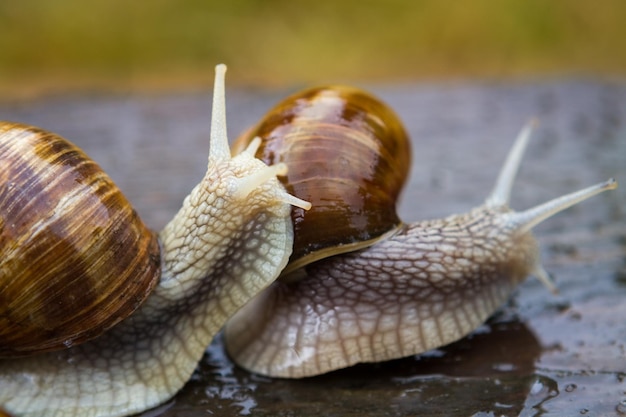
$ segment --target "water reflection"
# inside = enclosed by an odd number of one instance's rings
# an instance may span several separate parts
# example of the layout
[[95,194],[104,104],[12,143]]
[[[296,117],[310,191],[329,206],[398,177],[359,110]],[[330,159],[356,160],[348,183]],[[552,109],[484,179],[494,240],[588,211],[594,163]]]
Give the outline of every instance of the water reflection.
[[221,337],[213,343],[193,379],[177,397],[174,405],[162,412],[163,416],[186,416],[200,415],[207,412],[215,416],[245,415],[266,416],[352,415],[367,416],[389,415],[404,416],[437,414],[451,416],[485,415],[510,416],[519,415],[525,410],[536,410],[558,390],[556,383],[548,378],[535,376],[535,363],[542,351],[538,341],[528,327],[505,309],[467,338],[446,347],[417,356],[376,364],[364,364],[316,377],[299,380],[272,379],[251,374],[234,366],[224,354]]

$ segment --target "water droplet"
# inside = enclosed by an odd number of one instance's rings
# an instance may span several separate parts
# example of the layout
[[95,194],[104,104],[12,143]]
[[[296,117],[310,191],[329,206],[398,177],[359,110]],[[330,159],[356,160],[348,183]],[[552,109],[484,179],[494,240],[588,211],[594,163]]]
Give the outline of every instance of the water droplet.
[[250,415],[253,409],[257,407],[257,403],[253,398],[249,397],[246,398],[240,401],[234,403],[234,405],[242,408],[239,412],[240,415]]
[[495,417],[495,415],[493,411],[485,412],[483,410],[472,415],[471,417]]
[[529,395],[539,397],[544,401],[550,398],[557,396],[559,393],[558,385],[556,381],[546,377],[538,377],[532,385],[530,389]]
[[250,415],[252,411],[257,405],[254,394],[258,387],[258,381],[252,381],[249,376],[239,377],[235,371],[234,365],[226,357],[222,348],[221,339],[217,339],[219,343],[213,343],[208,350],[208,354],[204,360],[212,367],[213,378],[220,383],[206,387],[204,393],[214,406],[219,407],[236,407],[240,410],[236,414],[243,415]]
[[432,349],[432,350],[422,353],[416,356],[420,358],[439,358],[443,357],[447,354],[444,350],[438,349]]
[[569,392],[568,393],[572,392],[576,390],[577,386],[577,385],[572,383],[565,386],[565,392]]
[[579,321],[582,319],[582,315],[580,312],[576,311],[572,311],[569,315],[570,320]]
[[529,394],[536,395],[542,391],[544,387],[540,380],[538,380],[533,383]]
[[510,372],[516,369],[515,365],[510,363],[497,363],[492,366],[494,370],[502,372]]

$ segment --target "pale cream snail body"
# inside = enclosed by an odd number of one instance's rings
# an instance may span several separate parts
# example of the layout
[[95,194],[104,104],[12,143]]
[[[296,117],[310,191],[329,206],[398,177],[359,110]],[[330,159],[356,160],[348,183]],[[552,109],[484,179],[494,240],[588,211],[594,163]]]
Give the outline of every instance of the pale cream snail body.
[[[548,216],[616,184],[610,181],[517,214],[507,207],[509,191],[530,130],[523,131],[486,203],[466,214],[416,224],[404,224],[395,213],[396,200],[405,181],[410,152],[403,128],[391,110],[364,92],[341,87],[313,90],[291,97],[273,111],[237,145],[232,158],[227,144],[223,100],[223,67],[216,78],[209,162],[206,176],[184,201],[182,209],[157,237],[161,250],[154,251],[155,236],[146,230],[131,210],[122,214],[146,241],[129,232],[129,242],[140,241],[148,255],[144,263],[158,271],[156,282],[150,273],[138,294],[128,294],[115,319],[95,317],[99,329],[44,338],[44,351],[68,344],[71,348],[0,361],[0,405],[17,415],[43,415],[120,416],[145,410],[169,399],[185,384],[211,339],[230,317],[226,331],[228,350],[239,364],[258,373],[286,377],[314,375],[360,362],[379,361],[416,353],[454,341],[480,325],[509,295],[516,284],[532,273],[549,282],[537,258],[537,247],[529,229]],[[51,200],[55,214],[88,189],[96,190],[88,200],[121,200],[106,178],[95,181],[79,179],[83,189]],[[124,249],[116,248],[92,262],[105,271],[113,268]],[[4,123],[3,139],[42,134],[33,129]],[[48,215],[31,221],[35,230],[67,230]],[[2,339],[3,351],[35,351],[30,342],[13,347]],[[94,311],[110,297],[85,297]],[[71,251],[72,259],[86,270],[86,257]],[[6,184],[3,173],[3,196],[16,186],[13,180]],[[17,226],[20,222],[3,218],[3,230]],[[104,232],[105,226],[89,225],[93,236]],[[56,174],[47,182],[60,183],[64,177]],[[57,168],[63,160],[46,157]],[[2,266],[7,272],[20,258]],[[22,245],[8,244],[12,251]]]

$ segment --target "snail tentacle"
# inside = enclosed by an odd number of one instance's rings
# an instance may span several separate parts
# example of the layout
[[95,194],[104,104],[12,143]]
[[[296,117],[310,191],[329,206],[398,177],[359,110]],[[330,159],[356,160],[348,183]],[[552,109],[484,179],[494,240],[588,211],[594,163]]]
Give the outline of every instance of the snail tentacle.
[[[617,181],[612,178],[604,182],[586,188],[554,199],[529,209],[519,212],[512,212],[504,215],[505,223],[510,227],[516,230],[519,234],[529,233],[531,229],[540,223],[558,213],[593,196],[605,191],[617,188]],[[540,280],[546,287],[550,291],[555,294],[559,292],[550,276],[537,259],[535,265],[532,265],[529,274],[534,276]]]
[[[520,212],[508,212],[504,218],[509,227],[516,229],[520,233],[529,232],[533,227],[557,213],[567,208],[593,196],[603,191],[617,187],[617,183],[611,179],[606,182],[552,200],[530,209]],[[537,124],[536,120],[532,119],[524,127],[519,134],[505,161],[492,191],[485,201],[484,207],[494,209],[508,207],[512,186],[533,129]],[[557,294],[558,290],[549,274],[537,260],[530,268],[529,274],[538,278],[550,292]]]
[[[287,165],[282,163],[270,166],[267,166],[262,169],[257,171],[255,175],[251,175],[245,178],[238,180],[235,186],[234,194],[243,201],[253,190],[258,188],[263,183],[278,176],[283,176],[287,174]],[[275,198],[286,203],[305,210],[309,210],[311,207],[311,203],[296,197],[286,192],[276,194]],[[247,153],[246,154],[253,158],[253,154]]]
[[533,129],[537,124],[537,120],[533,119],[524,126],[518,135],[513,145],[497,178],[496,183],[492,191],[485,201],[485,206],[491,208],[507,206],[509,204],[510,196],[514,181],[516,176],[524,153]]
[[[189,379],[207,346],[229,317],[252,297],[270,284],[285,266],[292,251],[293,233],[290,218],[290,206],[284,201],[286,192],[264,163],[249,154],[238,155],[232,158],[222,150],[228,149],[222,105],[214,106],[213,116],[218,132],[211,135],[211,156],[205,177],[184,201],[183,206],[170,223],[158,234],[161,251],[162,274],[159,284],[135,313],[96,339],[61,351],[41,354],[34,357],[0,360],[0,406],[18,416],[123,416],[153,407],[172,397]],[[259,172],[263,180],[256,182],[242,201],[232,189],[232,185],[249,177],[256,178]],[[215,95],[223,95],[224,67],[217,67]],[[224,97],[217,97],[216,103],[224,103]]]
[[527,232],[543,221],[568,208],[605,191],[615,189],[619,186],[615,178],[611,178],[606,181],[588,187],[556,198],[526,210],[520,212],[510,213],[506,216],[508,223],[518,229],[521,234]]
[[209,164],[213,160],[222,159],[227,160],[231,156],[228,140],[226,118],[225,91],[224,92],[226,65],[221,64],[216,66],[215,71],[214,90],[212,108],[210,140],[209,157]]
[[257,137],[253,138],[250,143],[242,152],[248,153],[249,154],[253,156],[255,155],[261,145],[261,138]]

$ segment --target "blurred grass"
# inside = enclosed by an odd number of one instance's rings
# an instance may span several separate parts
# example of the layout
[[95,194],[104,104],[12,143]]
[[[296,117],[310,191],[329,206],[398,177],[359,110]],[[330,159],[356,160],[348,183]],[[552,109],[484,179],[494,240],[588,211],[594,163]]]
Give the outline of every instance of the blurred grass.
[[24,95],[80,89],[117,90],[189,88],[211,85],[214,64],[221,62],[229,64],[229,82],[268,87],[306,83],[346,81],[402,81],[437,78],[556,76],[561,75],[625,76],[626,72],[626,0],[396,0],[378,1],[198,0],[155,0],[151,1],[113,0],[21,0],[0,2],[0,96]]

